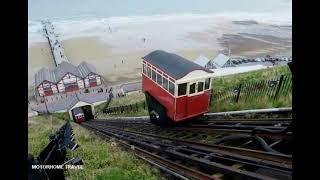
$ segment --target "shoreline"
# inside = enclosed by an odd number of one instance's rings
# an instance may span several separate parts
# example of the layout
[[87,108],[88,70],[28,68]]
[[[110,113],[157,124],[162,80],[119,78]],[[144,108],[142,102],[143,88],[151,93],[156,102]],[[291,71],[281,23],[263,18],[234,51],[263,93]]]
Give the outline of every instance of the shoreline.
[[[110,84],[116,84],[129,81],[137,81],[141,76],[141,57],[142,57],[154,50],[159,49],[175,53],[187,59],[193,61],[201,55],[205,56],[212,60],[218,53],[227,52],[227,47],[231,48],[231,57],[237,56],[256,57],[278,54],[292,54],[292,42],[291,33],[288,29],[289,38],[283,38],[275,36],[249,33],[246,31],[237,31],[236,27],[240,26],[250,28],[254,26],[259,26],[258,30],[265,26],[265,24],[257,24],[249,21],[250,26],[245,24],[249,22],[241,22],[237,24],[221,24],[209,25],[204,29],[189,29],[185,31],[178,31],[174,28],[169,30],[161,36],[159,36],[159,31],[152,32],[156,28],[146,29],[139,29],[135,26],[129,27],[125,30],[119,29],[119,31],[110,33],[106,32],[103,37],[97,36],[92,36],[76,37],[64,40],[61,40],[66,55],[72,64],[77,65],[83,61],[86,61],[95,66],[98,72]],[[29,89],[32,85],[33,77],[36,71],[44,67],[51,68],[55,67],[51,55],[49,44],[42,42],[33,44],[28,49],[28,83]],[[141,41],[141,34],[149,34],[148,38],[145,42]],[[217,30],[215,26],[220,26]],[[155,40],[151,37],[157,37]],[[276,29],[278,27],[270,27]],[[284,33],[282,29],[280,33]]]

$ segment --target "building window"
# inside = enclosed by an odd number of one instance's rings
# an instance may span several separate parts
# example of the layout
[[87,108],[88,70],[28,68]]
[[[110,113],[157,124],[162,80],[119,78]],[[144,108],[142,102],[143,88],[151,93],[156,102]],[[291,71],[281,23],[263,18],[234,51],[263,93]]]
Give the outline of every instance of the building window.
[[198,82],[198,92],[202,92],[204,87],[204,82]]
[[168,90],[168,79],[164,77],[163,78],[163,88],[167,90]]
[[191,94],[195,93],[196,87],[196,83],[192,83],[191,85],[190,83],[189,90],[189,94]]
[[152,75],[151,73],[152,77],[152,79],[155,83],[156,81],[156,70],[155,72],[152,68]]
[[162,75],[158,73],[157,74],[157,82],[161,87],[162,85]]
[[209,85],[210,87],[210,82],[211,78],[207,78],[205,81],[205,88],[206,90],[210,88]]
[[150,79],[151,77],[151,71],[150,67],[147,67],[147,75]]
[[175,86],[174,85],[170,80],[169,83],[169,91],[173,96],[174,94]]
[[185,95],[186,93],[187,87],[187,83],[183,83],[185,84],[179,84],[178,87],[178,96]]

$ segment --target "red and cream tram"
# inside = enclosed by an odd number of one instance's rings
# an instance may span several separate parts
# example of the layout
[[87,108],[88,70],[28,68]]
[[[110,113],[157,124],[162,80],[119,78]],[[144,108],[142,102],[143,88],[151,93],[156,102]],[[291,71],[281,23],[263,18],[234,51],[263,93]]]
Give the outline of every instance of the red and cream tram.
[[159,50],[155,50],[141,59],[143,59],[143,67],[142,78],[143,92],[145,93],[151,122],[159,124],[166,124],[170,122],[180,122],[203,114],[209,111],[211,95],[211,87],[213,72],[178,55]]
[[75,122],[78,123],[84,122],[85,120],[85,118],[83,110],[82,111],[81,107],[78,107],[72,110],[75,118]]

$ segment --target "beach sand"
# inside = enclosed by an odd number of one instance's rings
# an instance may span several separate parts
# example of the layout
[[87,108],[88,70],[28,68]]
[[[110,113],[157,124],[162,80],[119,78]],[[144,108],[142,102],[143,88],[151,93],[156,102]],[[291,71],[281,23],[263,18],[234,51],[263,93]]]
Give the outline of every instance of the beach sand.
[[66,40],[62,41],[62,45],[65,51],[65,53],[68,58],[72,63],[77,64],[81,63],[83,61],[87,61],[89,62],[103,59],[107,57],[110,53],[111,52],[111,48],[112,47],[107,44],[100,41],[99,41],[98,37],[82,37],[78,38],[73,38]]
[[[66,54],[71,63],[76,65],[82,62],[82,61],[86,61],[94,65],[99,73],[104,77],[106,83],[111,84],[117,84],[121,82],[134,81],[140,80],[141,76],[141,67],[142,57],[148,54],[151,51],[140,51],[128,53],[124,53],[114,52],[112,46],[102,42],[96,37],[86,37],[82,38],[73,38],[62,42]],[[190,60],[194,60],[196,58],[201,54],[209,57],[213,57],[216,55],[216,51],[213,49],[192,49],[190,50],[183,50],[174,52]]]
[[29,48],[28,49],[28,86],[30,90],[27,92],[31,93],[32,87],[34,82],[34,76],[37,71],[44,67],[46,67],[50,68],[55,67],[50,49],[50,47],[48,43],[38,43],[36,44],[35,44]]
[[[113,84],[118,84],[122,82],[131,82],[141,80],[141,67],[142,57],[153,51],[156,46],[158,49],[169,48],[170,51],[193,61],[200,55],[213,59],[219,52],[226,52],[228,45],[231,49],[231,57],[239,56],[254,57],[270,55],[292,54],[291,45],[292,43],[291,38],[283,38],[267,35],[256,35],[248,33],[241,33],[227,29],[233,29],[228,26],[224,26],[219,30],[213,28],[202,31],[189,32],[182,36],[173,37],[164,35],[162,39],[160,37],[149,40],[144,44],[136,39],[129,36],[127,40],[116,33],[114,37],[110,34],[102,38],[97,36],[83,37],[77,37],[61,41],[66,54],[72,64],[77,65],[83,61],[93,64],[96,68],[99,74],[103,76],[106,83],[110,85]],[[29,48],[29,81],[32,82],[34,73],[42,67],[54,67],[54,65],[48,43],[39,43]],[[118,42],[117,37],[121,37]]]

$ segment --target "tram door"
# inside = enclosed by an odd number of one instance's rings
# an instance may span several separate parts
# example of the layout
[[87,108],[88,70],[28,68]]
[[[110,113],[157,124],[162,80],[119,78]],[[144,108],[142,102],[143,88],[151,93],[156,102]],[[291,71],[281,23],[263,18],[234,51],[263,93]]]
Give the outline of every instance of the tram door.
[[205,111],[207,107],[207,104],[208,100],[204,94],[204,80],[197,80],[199,81],[194,81],[189,83],[188,88],[187,108],[188,117],[193,115],[198,114]]

